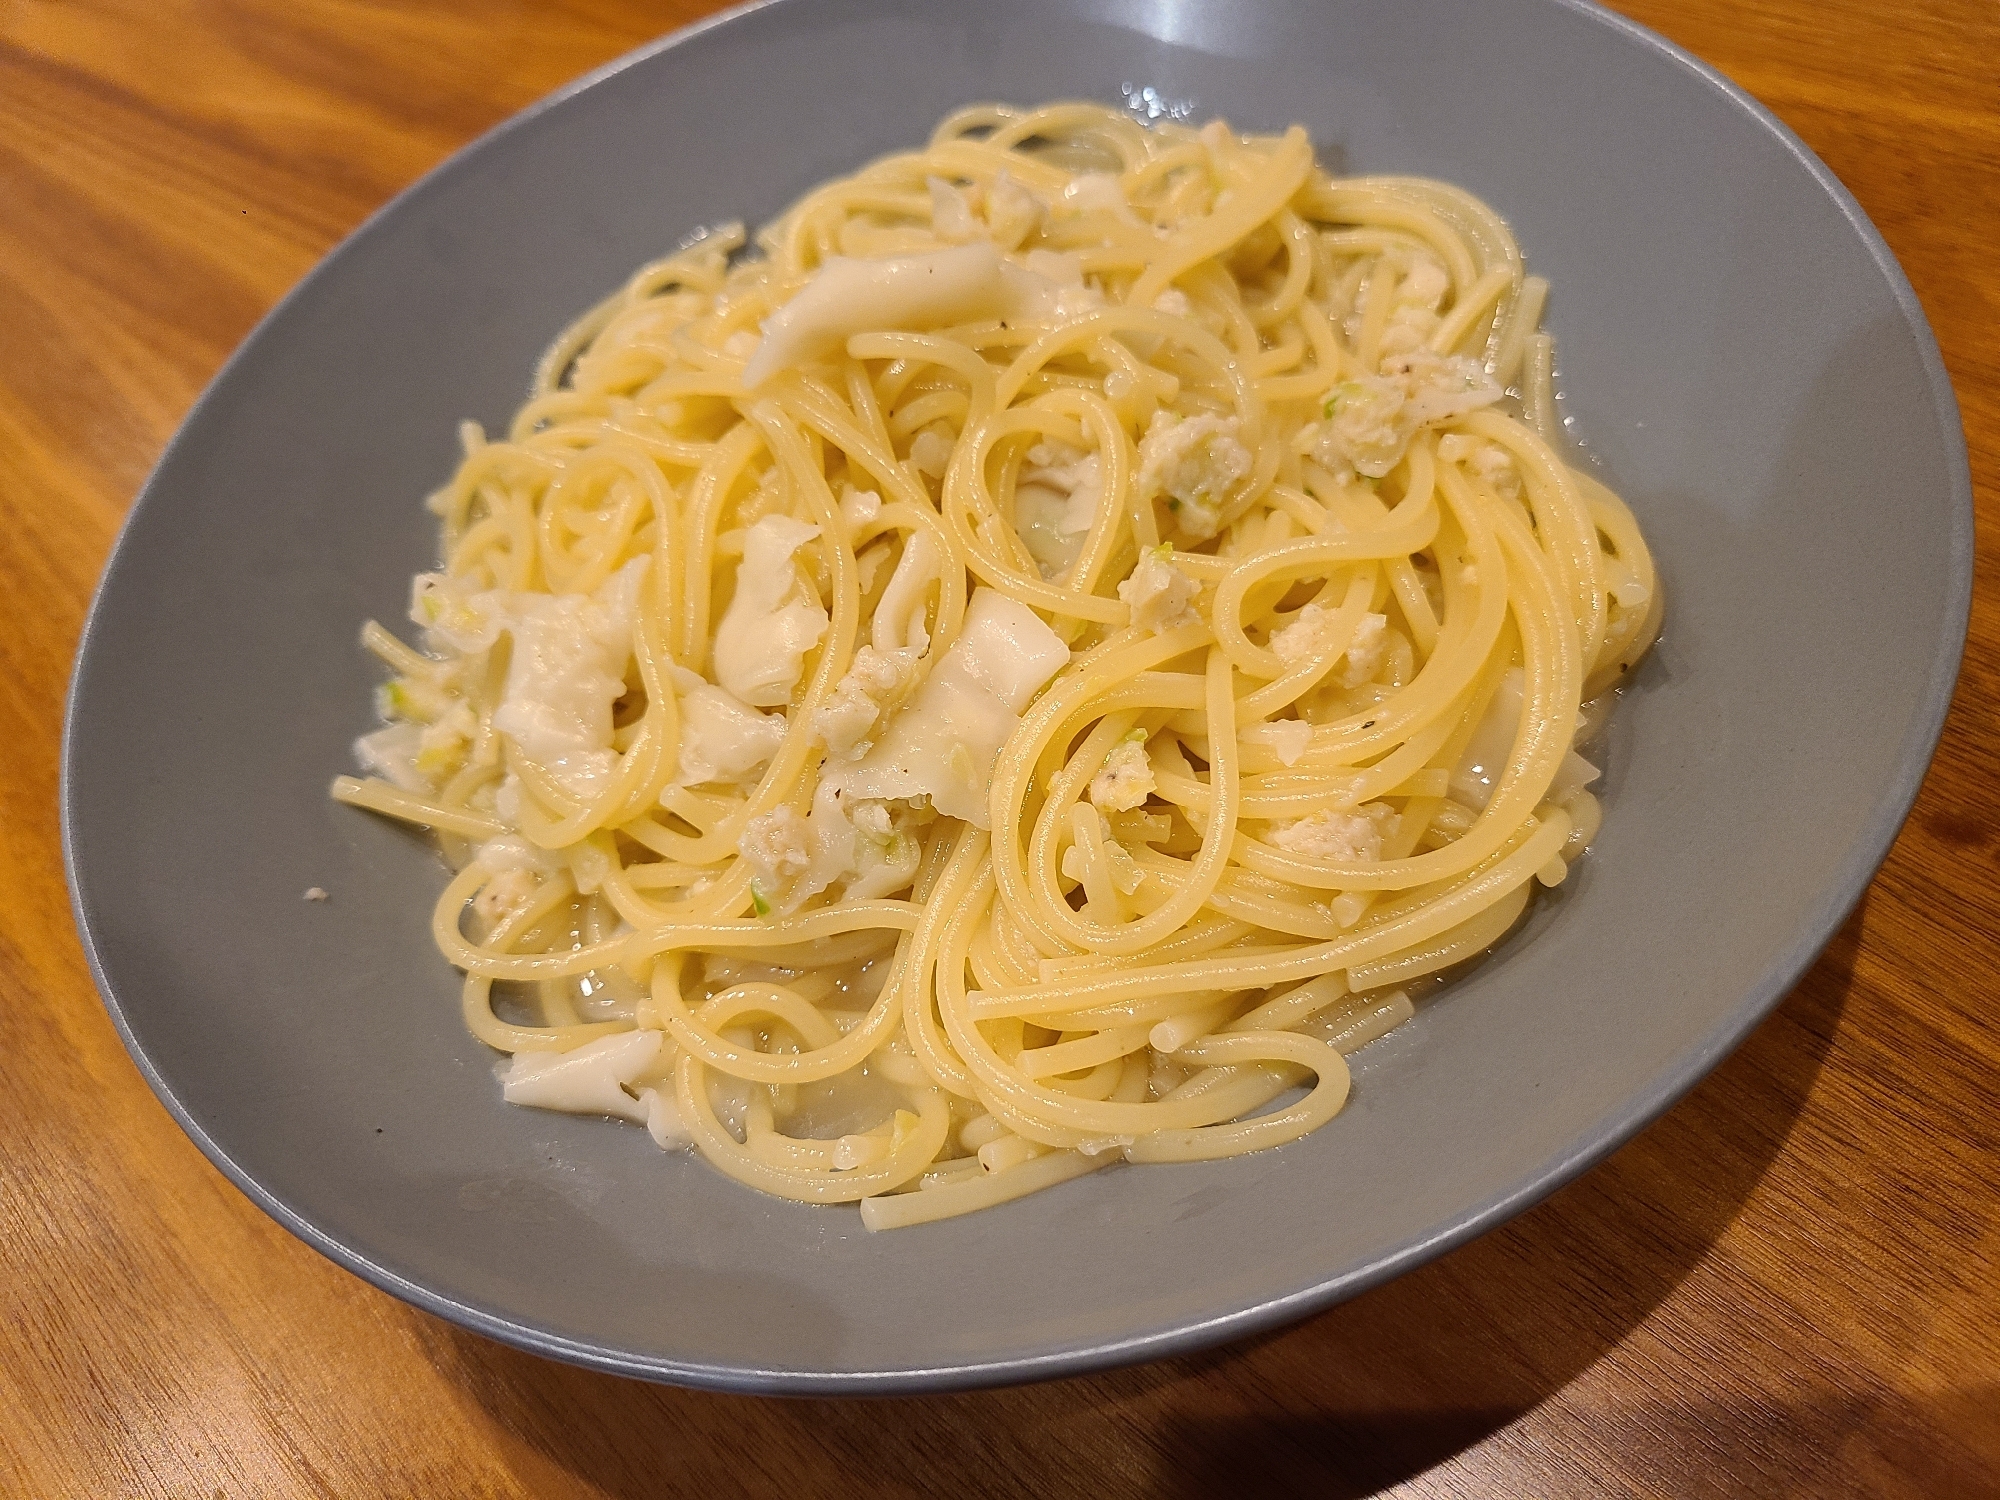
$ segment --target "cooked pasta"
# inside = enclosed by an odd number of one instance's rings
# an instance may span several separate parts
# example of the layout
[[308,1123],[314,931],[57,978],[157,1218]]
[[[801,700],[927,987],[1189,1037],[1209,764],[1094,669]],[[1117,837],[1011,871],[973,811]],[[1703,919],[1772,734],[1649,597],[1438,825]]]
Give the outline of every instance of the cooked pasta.
[[961,109],[924,146],[815,189],[753,240],[726,226],[650,266],[555,340],[504,439],[466,424],[458,473],[429,502],[442,524],[442,566],[414,580],[420,651],[371,621],[362,638],[393,672],[339,799],[434,829],[455,870],[432,919],[474,1035],[504,1053],[507,1100],[632,1120],[756,1189],[809,1203],[858,1202],[869,1228],[909,1225],[1004,1202],[1106,1165],[1226,1157],[1292,1141],[1335,1117],[1350,1090],[1345,1056],[1410,1016],[1416,991],[1499,941],[1594,836],[1601,815],[1579,745],[1658,628],[1662,598],[1639,527],[1612,491],[1567,458],[1554,421],[1543,294],[1501,218],[1461,189],[1414,178],[1330,178],[1300,128],[1261,138],[1065,104]]

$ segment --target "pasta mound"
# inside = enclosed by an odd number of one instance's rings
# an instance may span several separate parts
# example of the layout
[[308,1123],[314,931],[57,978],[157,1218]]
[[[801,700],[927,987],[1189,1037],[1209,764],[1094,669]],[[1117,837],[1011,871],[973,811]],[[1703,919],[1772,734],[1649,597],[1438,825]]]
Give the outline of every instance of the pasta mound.
[[371,621],[363,638],[394,672],[337,798],[433,828],[455,870],[433,918],[475,1036],[512,1057],[503,1091],[513,1103],[627,1118],[756,1189],[807,1202],[858,1202],[871,1229],[981,1209],[1121,1160],[1227,1157],[1300,1138],[1341,1110],[1351,1052],[1409,1017],[1420,988],[1496,943],[1593,838],[1600,816],[1578,740],[1657,632],[1662,598],[1643,539],[1619,498],[1564,458],[1554,424],[1543,294],[1499,217],[1461,189],[1411,178],[1330,178],[1302,129],[1250,137],[1069,103],[959,110],[919,149],[817,188],[754,238],[724,226],[647,268],[557,339],[504,438],[465,427],[463,464],[433,499],[443,562],[412,587],[420,650]]

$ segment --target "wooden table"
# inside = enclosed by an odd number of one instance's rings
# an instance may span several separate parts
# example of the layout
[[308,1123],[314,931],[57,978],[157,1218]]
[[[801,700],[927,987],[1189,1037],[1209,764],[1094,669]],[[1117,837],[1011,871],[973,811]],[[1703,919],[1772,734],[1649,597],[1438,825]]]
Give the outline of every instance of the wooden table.
[[1902,259],[1936,328],[1963,407],[1985,527],[1971,637],[1957,702],[1917,811],[1863,903],[1795,994],[1709,1081],[1613,1159],[1529,1214],[1440,1262],[1284,1333],[1206,1355],[1033,1389],[883,1404],[749,1400],[644,1386],[549,1363],[469,1335],[372,1290],[285,1235],[208,1166],[146,1089],[100,1008],[71,926],[56,832],[57,745],[62,698],[82,615],[121,513],[197,392],[264,310],[365,214],[453,148],[563,81],[711,8],[701,0],[6,0],[0,13],[0,938],[0,1494],[25,1496],[965,1494],[1555,1496],[2000,1495],[2000,945],[2000,577],[2000,9],[1990,0],[1628,0],[1624,9],[1717,64],[1787,119],[1854,191]]

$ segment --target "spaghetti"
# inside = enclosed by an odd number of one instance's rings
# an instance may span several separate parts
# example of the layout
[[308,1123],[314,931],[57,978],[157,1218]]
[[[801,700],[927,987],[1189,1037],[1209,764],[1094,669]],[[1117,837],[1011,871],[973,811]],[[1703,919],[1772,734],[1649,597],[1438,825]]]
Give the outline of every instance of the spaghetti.
[[755,239],[729,226],[646,268],[556,340],[503,441],[466,424],[462,465],[433,499],[444,562],[413,587],[422,652],[371,621],[362,639],[394,672],[338,799],[433,828],[455,869],[432,921],[474,1035],[505,1053],[509,1100],[631,1119],[752,1187],[805,1202],[858,1202],[871,1229],[911,1224],[997,1204],[1106,1165],[1230,1156],[1293,1140],[1335,1116],[1349,1091],[1345,1055],[1409,1017],[1415,990],[1497,942],[1592,839],[1600,818],[1579,744],[1658,628],[1662,595],[1627,507],[1558,450],[1540,281],[1495,213],[1460,189],[1419,179],[1328,177],[1301,129],[1251,138],[1075,104],[957,111],[925,146],[814,190]]

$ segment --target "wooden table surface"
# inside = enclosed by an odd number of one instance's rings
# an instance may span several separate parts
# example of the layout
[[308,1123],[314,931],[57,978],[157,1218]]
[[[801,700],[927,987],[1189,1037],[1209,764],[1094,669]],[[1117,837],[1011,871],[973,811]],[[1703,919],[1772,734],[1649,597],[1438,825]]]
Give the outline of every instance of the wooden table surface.
[[1963,408],[1984,527],[1971,635],[1957,700],[1916,812],[1858,911],[1783,1006],[1689,1098],[1611,1160],[1517,1221],[1421,1271],[1280,1334],[1196,1357],[1015,1391],[880,1403],[755,1400],[648,1387],[543,1361],[470,1335],[373,1290],[291,1239],[210,1168],[145,1088],[98,1003],[71,924],[58,843],[56,792],[61,703],[81,618],[120,517],[178,420],[255,319],[364,215],[455,147],[565,80],[711,8],[693,0],[0,0],[0,1111],[0,1493],[9,1496],[559,1496],[935,1494],[1554,1496],[2000,1495],[2000,877],[2000,577],[2000,7],[1990,0],[1628,0],[1623,8],[1720,67],[1785,118],[1853,190],[1903,262],[1935,326]]

